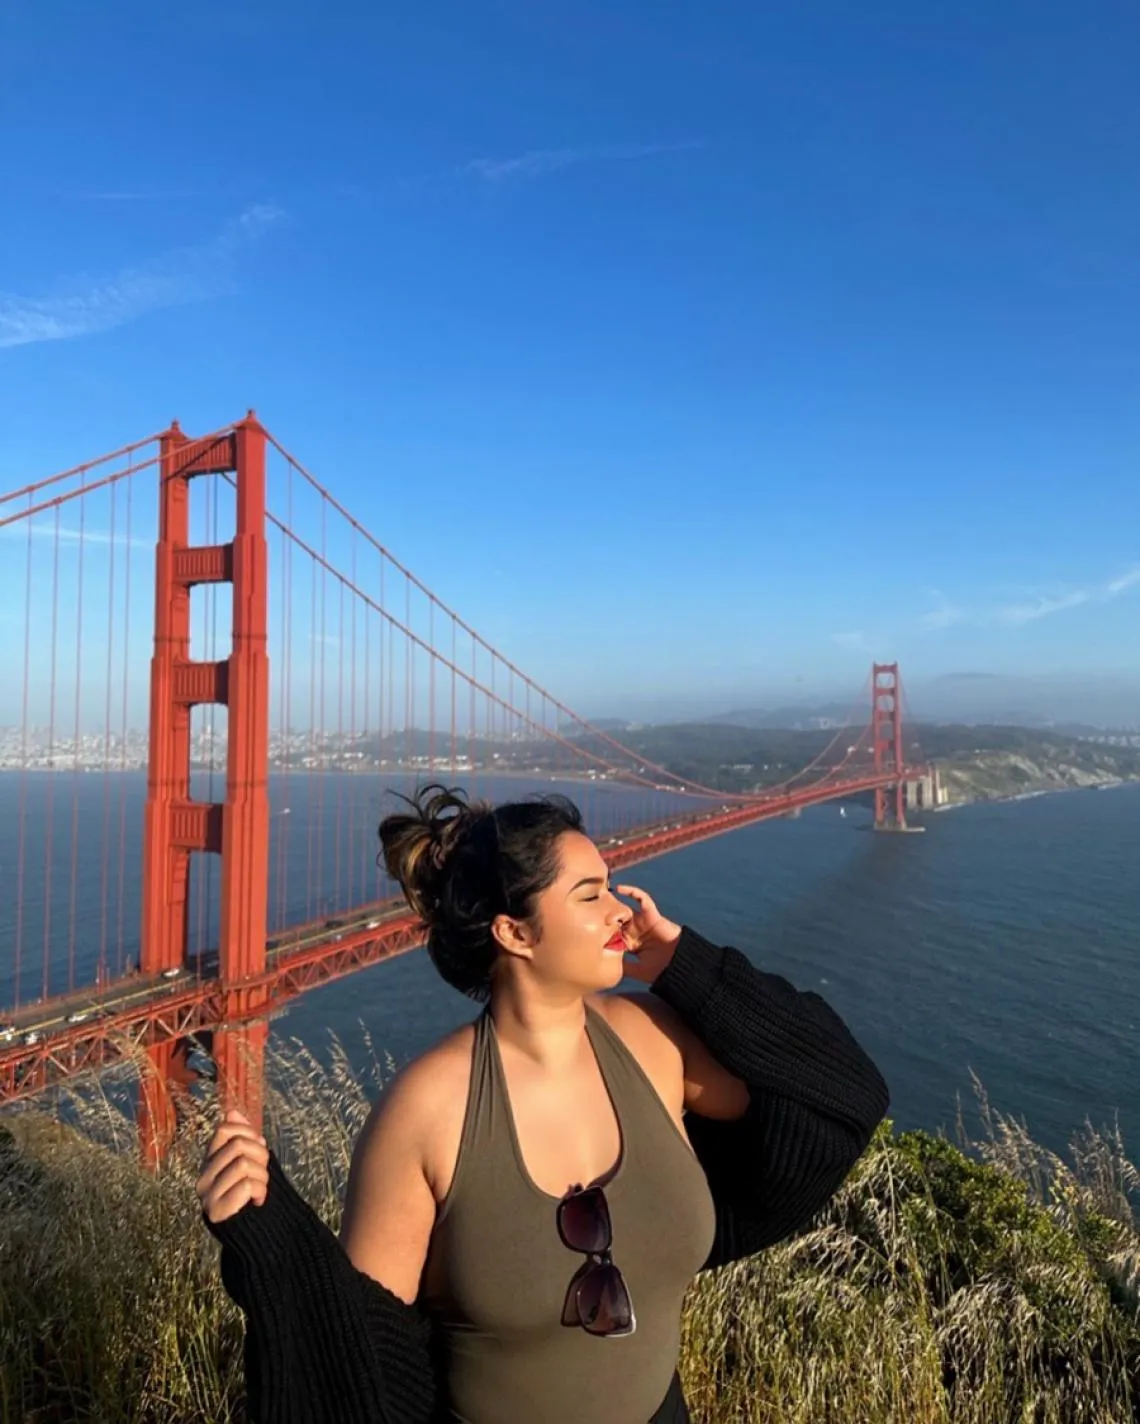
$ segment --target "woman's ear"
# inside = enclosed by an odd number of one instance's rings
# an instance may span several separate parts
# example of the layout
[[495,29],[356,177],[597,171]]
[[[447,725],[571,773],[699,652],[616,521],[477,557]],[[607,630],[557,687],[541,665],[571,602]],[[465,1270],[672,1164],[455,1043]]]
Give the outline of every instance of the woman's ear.
[[504,952],[529,961],[533,958],[534,938],[530,927],[526,921],[501,914],[492,921],[491,931],[493,939]]

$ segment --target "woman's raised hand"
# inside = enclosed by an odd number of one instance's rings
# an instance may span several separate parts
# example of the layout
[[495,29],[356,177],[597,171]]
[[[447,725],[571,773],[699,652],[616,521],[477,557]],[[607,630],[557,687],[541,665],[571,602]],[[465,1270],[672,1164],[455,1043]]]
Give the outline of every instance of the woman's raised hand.
[[636,907],[632,919],[622,928],[628,949],[624,965],[626,976],[652,984],[666,968],[672,957],[681,933],[681,927],[663,916],[653,900],[645,891],[635,886],[622,884],[614,887],[615,894],[634,900]]
[[268,1149],[265,1138],[256,1133],[246,1117],[236,1109],[230,1109],[211,1138],[196,1189],[206,1217],[213,1224],[219,1224],[234,1215],[250,1202],[259,1207],[265,1202],[268,1188]]

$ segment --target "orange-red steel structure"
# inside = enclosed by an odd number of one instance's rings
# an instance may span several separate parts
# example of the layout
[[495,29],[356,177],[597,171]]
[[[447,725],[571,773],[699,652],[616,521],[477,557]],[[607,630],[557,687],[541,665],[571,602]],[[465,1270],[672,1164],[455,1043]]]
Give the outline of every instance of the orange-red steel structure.
[[[0,1017],[0,1106],[132,1057],[140,1064],[139,1120],[142,1148],[152,1162],[164,1153],[176,1128],[177,1093],[193,1076],[186,1063],[189,1045],[205,1046],[213,1058],[223,1098],[261,1119],[261,1064],[271,1015],[299,994],[419,946],[424,930],[402,901],[369,885],[366,850],[341,836],[339,781],[333,869],[338,915],[315,913],[270,935],[271,839],[285,865],[288,805],[275,814],[270,799],[269,532],[281,534],[281,679],[288,677],[295,649],[292,557],[310,559],[312,622],[308,730],[298,735],[283,687],[280,741],[287,768],[299,740],[308,795],[323,807],[325,768],[331,756],[356,754],[358,607],[363,610],[363,723],[381,753],[398,743],[398,766],[420,777],[440,770],[435,731],[437,677],[450,718],[450,772],[478,780],[479,761],[460,751],[460,689],[469,693],[468,744],[513,749],[521,765],[534,747],[552,747],[592,780],[612,778],[648,796],[673,796],[667,812],[599,832],[602,851],[614,871],[737,829],[840,798],[873,797],[876,827],[905,829],[905,784],[927,770],[905,747],[899,666],[879,663],[872,670],[870,719],[849,744],[845,727],[810,764],[779,786],[732,794],[698,784],[639,757],[609,734],[590,727],[499,655],[350,519],[379,565],[379,587],[362,587],[353,543],[350,574],[336,568],[327,542],[326,511],[345,511],[289,456],[286,516],[267,512],[267,453],[284,452],[251,414],[215,436],[193,439],[174,425],[157,437],[157,456],[135,462],[144,442],[114,453],[131,461],[127,469],[90,478],[104,462],[87,464],[0,498],[0,526],[26,520],[30,610],[34,519],[54,519],[55,565],[61,549],[60,508],[97,490],[115,497],[139,470],[158,469],[158,501],[138,965],[123,967],[122,892],[119,899],[119,968],[111,972],[101,943],[95,985],[76,990],[71,970],[77,919],[73,886],[68,991],[49,993],[49,874],[43,919],[44,992],[32,1005],[18,1003],[21,937],[15,947],[16,1004]],[[227,709],[224,798],[192,796],[192,710],[217,706]],[[191,657],[191,593],[229,584],[232,590],[232,643],[227,656]],[[192,488],[210,476],[233,490],[234,532],[230,541],[192,541]],[[108,637],[104,772],[127,765],[127,653],[116,667]],[[220,868],[215,947],[191,944],[192,862],[214,856]],[[328,857],[320,819],[308,828],[306,904],[319,906]],[[340,647],[336,742],[325,731],[325,649]],[[51,622],[52,672],[46,768],[58,773],[56,719],[57,574]],[[294,533],[293,474],[321,495],[320,515]],[[105,779],[102,932],[108,938],[112,785]],[[33,767],[28,713],[29,659],[25,654],[22,778]],[[393,611],[385,594],[385,569],[405,577],[405,606]],[[65,744],[79,779],[81,677],[77,668],[74,746]],[[112,732],[111,685],[122,671],[122,732]],[[24,904],[25,786],[20,780],[20,905]],[[412,585],[428,598],[428,628],[414,626]],[[326,576],[339,602],[339,623],[328,631]],[[376,697],[370,703],[369,657],[379,663]],[[470,635],[470,667],[461,661],[456,638]],[[425,697],[427,754],[415,719]],[[399,734],[392,708],[398,694],[406,706]],[[288,874],[281,872],[276,892],[284,905]],[[72,813],[72,875],[79,842]],[[112,562],[109,610],[118,608]],[[347,860],[348,888],[341,901],[342,859]],[[683,796],[701,809],[676,808]],[[477,698],[487,721],[478,729]],[[120,849],[120,893],[126,873]]]
[[[251,412],[230,434],[204,441],[192,441],[175,425],[161,437],[159,520],[155,570],[155,625],[151,678],[149,759],[143,847],[142,974],[152,976],[183,966],[188,960],[190,857],[209,852],[221,858],[219,943],[221,1000],[214,1052],[225,1100],[244,1104],[260,1118],[260,1062],[266,1034],[264,994],[253,986],[265,970],[269,832],[268,773],[269,679],[267,648],[268,581],[265,472],[267,436]],[[196,801],[190,795],[190,708],[210,703],[225,705],[229,713],[225,799],[221,804]],[[232,651],[226,660],[193,660],[190,656],[190,594],[196,584],[233,584]],[[190,492],[195,477],[233,473],[236,490],[236,529],[232,542],[211,547],[190,544]],[[171,1077],[170,1040],[158,1037],[149,1047],[153,1070],[145,1075],[140,1105],[140,1133],[147,1150],[160,1152],[172,1129],[165,1085]]]
[[893,781],[878,787],[875,792],[875,824],[880,830],[890,826],[900,829],[906,828],[905,801],[905,773],[902,731],[902,699],[898,664],[874,664],[872,671],[872,722],[871,729],[875,770],[878,775],[893,773]]

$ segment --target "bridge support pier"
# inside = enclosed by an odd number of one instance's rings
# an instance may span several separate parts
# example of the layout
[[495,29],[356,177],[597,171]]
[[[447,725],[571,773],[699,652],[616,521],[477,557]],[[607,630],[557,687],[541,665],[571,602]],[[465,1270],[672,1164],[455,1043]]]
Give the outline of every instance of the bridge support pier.
[[177,1128],[177,1113],[173,1090],[177,1044],[171,1039],[147,1046],[147,1061],[142,1070],[137,1111],[139,1146],[144,1163],[153,1170],[166,1158],[173,1143]]
[[144,1164],[154,1170],[168,1157],[177,1135],[180,1111],[185,1109],[191,1088],[200,1076],[189,1066],[188,1059],[192,1045],[189,1040],[167,1039],[148,1046],[140,1084],[137,1117],[140,1151]]
[[263,1132],[264,1098],[264,1065],[269,1026],[267,1019],[262,1018],[219,1029],[214,1036],[213,1055],[216,1066],[219,1098],[223,1111],[235,1108],[243,1113],[257,1132]]
[[905,808],[900,786],[875,790],[875,809],[874,830],[879,831],[900,831],[905,832],[911,829],[906,819]]
[[901,706],[901,686],[897,663],[873,666],[872,685],[872,732],[876,775],[894,771],[898,778],[891,786],[876,788],[874,826],[876,831],[906,832],[910,830],[906,817],[905,761],[903,744]]

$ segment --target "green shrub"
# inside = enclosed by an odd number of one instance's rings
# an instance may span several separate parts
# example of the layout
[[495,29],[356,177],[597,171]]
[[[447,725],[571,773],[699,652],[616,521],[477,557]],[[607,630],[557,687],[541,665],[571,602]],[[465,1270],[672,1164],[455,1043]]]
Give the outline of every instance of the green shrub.
[[[697,1424],[1103,1424],[1140,1419],[1140,1243],[1132,1210],[1140,1180],[1117,1135],[1084,1130],[1067,1165],[1037,1146],[1017,1123],[991,1114],[982,1094],[985,1138],[960,1147],[931,1134],[880,1127],[862,1160],[821,1218],[796,1240],[694,1282],[686,1305],[681,1369]],[[211,1119],[209,1104],[190,1104],[176,1151],[156,1175],[141,1169],[134,1128],[105,1095],[92,1094],[47,1110],[13,1112],[0,1127],[0,1424],[232,1424],[241,1419],[241,1318],[220,1287],[215,1245],[202,1226],[193,1186]],[[386,1070],[358,1076],[338,1048],[326,1068],[297,1044],[274,1050],[267,1131],[297,1186],[335,1229],[353,1142]]]

